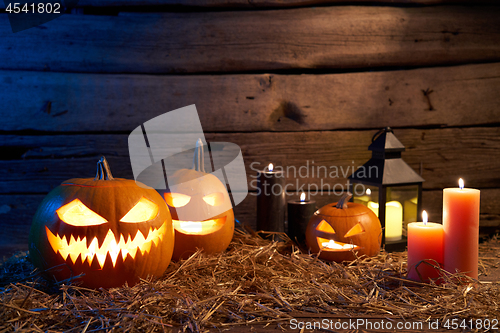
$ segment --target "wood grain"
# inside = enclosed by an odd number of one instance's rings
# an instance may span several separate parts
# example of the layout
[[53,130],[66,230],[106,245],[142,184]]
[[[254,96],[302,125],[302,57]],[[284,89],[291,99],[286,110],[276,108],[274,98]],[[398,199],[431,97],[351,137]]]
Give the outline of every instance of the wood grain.
[[[28,247],[28,237],[32,219],[45,194],[17,195],[10,195],[2,194],[0,198],[0,253],[10,254],[16,251],[26,251]],[[481,205],[480,226],[489,230],[500,230],[500,189],[481,189]],[[256,228],[256,200],[255,193],[250,193],[242,203],[235,207],[235,217],[240,223],[245,224],[254,229]],[[441,222],[442,210],[442,190],[423,191],[423,206],[428,212],[431,220],[435,222]],[[338,201],[339,196],[328,194],[319,194],[310,198],[316,201],[318,208],[329,203]],[[296,200],[298,195],[289,195],[286,200]]]
[[[2,101],[4,109],[0,130],[7,131],[32,130],[66,132],[130,132],[144,122],[166,112],[195,103],[205,132],[308,131],[342,129],[373,129],[388,126],[396,127],[465,126],[500,123],[500,63],[482,64],[395,71],[318,75],[281,75],[269,74],[201,76],[167,76],[100,74],[79,74],[17,71],[0,71],[0,90],[4,92]],[[429,91],[427,98],[422,91]]]
[[343,4],[350,3],[357,4],[355,3],[392,4],[418,4],[425,5],[467,3],[471,4],[486,3],[494,4],[494,1],[450,0],[359,0],[351,0],[347,1],[339,0],[254,0],[250,1],[246,0],[80,0],[78,6],[160,6],[171,6],[204,7],[217,7],[256,8],[279,7],[293,7],[341,3]]
[[[245,9],[289,7],[296,7],[317,5],[346,4],[350,3],[355,4],[376,4],[407,5],[429,5],[452,4],[496,4],[496,0],[351,0],[347,1],[343,0],[254,0],[250,1],[246,0],[79,0],[76,7],[133,7],[160,6],[179,6],[191,8],[241,8]],[[0,8],[5,8],[5,4],[0,1]]]
[[[346,179],[356,168],[364,164],[372,155],[367,148],[375,131],[362,131],[287,132],[279,133],[268,132],[256,133],[206,133],[206,140],[214,142],[233,142],[241,147],[246,169],[250,190],[256,191],[255,173],[271,162],[285,170],[290,191],[298,189],[315,191],[317,187],[324,190],[338,191],[345,187]],[[2,136],[4,144],[0,149],[4,160],[0,160],[0,193],[46,193],[66,179],[77,177],[94,177],[96,162],[101,154],[107,156],[115,177],[132,178],[126,134],[108,135]],[[425,178],[424,189],[439,189],[456,186],[459,177],[464,178],[467,186],[478,188],[500,188],[498,173],[500,169],[500,127],[477,127],[422,130],[416,129],[396,129],[395,134],[406,147],[403,158],[410,166]]]
[[21,35],[11,33],[10,25],[6,14],[0,15],[0,36],[2,40],[0,51],[2,55],[1,69],[83,72],[136,73],[177,73],[263,71],[294,69],[333,69],[443,65],[500,60],[500,27],[498,23],[500,7],[476,7],[444,6],[408,8],[381,6],[338,6],[256,11],[231,11],[192,13],[128,13],[117,16],[87,15],[64,15],[39,27],[23,31]]

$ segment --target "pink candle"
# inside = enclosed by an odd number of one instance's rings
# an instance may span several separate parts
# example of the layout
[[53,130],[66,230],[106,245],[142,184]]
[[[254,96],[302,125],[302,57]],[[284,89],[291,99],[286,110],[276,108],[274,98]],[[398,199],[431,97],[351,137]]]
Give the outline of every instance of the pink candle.
[[408,245],[408,278],[412,280],[427,282],[431,279],[437,279],[440,271],[432,266],[441,267],[443,262],[443,247],[444,233],[443,226],[437,223],[427,222],[427,214],[424,210],[423,215],[423,222],[408,223],[408,237],[407,241]]
[[444,237],[444,266],[445,270],[451,273],[461,272],[473,278],[478,278],[478,252],[479,230],[480,190],[474,189],[464,188],[463,181],[461,178],[459,182],[460,188],[448,188],[444,189],[443,198],[443,215]]

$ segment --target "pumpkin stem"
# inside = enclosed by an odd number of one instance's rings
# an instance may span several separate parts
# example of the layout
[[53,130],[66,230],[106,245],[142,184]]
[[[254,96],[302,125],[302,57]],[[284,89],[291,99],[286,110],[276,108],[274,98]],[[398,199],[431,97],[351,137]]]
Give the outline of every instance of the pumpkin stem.
[[114,178],[111,173],[109,165],[105,157],[103,155],[97,163],[97,172],[96,176],[94,180],[114,180]]
[[205,173],[204,164],[204,154],[203,143],[201,139],[198,139],[196,143],[196,147],[194,153],[193,162],[193,166],[192,168],[197,171],[199,171]]
[[346,209],[348,208],[347,203],[350,199],[352,196],[351,192],[346,191],[336,205],[336,208],[341,209]]

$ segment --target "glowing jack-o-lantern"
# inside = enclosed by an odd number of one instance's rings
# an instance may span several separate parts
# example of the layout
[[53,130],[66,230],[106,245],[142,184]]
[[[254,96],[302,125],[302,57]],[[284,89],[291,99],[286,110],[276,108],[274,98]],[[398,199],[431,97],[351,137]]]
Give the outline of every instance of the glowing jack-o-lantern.
[[168,178],[170,188],[165,192],[161,192],[171,212],[175,231],[175,242],[173,260],[190,257],[198,248],[209,254],[225,251],[231,241],[234,230],[234,216],[230,199],[225,185],[215,175],[205,172],[204,166],[203,143],[198,140],[194,154],[193,169],[180,169]]
[[83,285],[91,288],[120,286],[127,282],[130,286],[148,275],[160,276],[168,266],[173,252],[174,238],[171,216],[161,196],[154,190],[132,180],[113,178],[106,160],[102,158],[98,164],[98,173],[95,179],[71,179],[64,182],[48,194],[40,205],[34,217],[30,235],[30,257],[35,265],[59,281],[82,274],[81,280]]
[[342,197],[338,203],[329,204],[319,209],[309,221],[306,231],[306,242],[312,252],[319,253],[319,257],[326,260],[340,262],[354,260],[356,256],[366,255],[371,256],[375,255],[380,251],[381,237],[381,227],[380,222],[375,214],[365,206],[361,204],[347,202],[352,194],[348,193]]

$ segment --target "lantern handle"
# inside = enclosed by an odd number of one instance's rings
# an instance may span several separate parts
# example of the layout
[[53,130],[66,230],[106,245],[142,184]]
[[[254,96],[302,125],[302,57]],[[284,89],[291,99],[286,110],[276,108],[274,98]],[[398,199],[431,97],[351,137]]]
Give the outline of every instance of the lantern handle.
[[94,180],[114,180],[114,177],[113,177],[108,163],[105,157],[103,155],[97,163],[97,171],[96,176]]
[[336,205],[336,208],[341,209],[346,209],[348,208],[347,203],[350,199],[352,196],[352,192],[351,194],[348,190],[347,192],[345,192]]
[[204,151],[203,146],[204,146],[202,141],[200,137],[196,143],[196,145],[193,158],[193,166],[192,168],[197,171],[199,171],[205,173],[204,164]]
[[381,129],[377,132],[376,132],[372,138],[372,142],[374,142],[378,137],[379,136],[384,133],[389,133],[387,132],[393,133],[393,131],[390,127],[386,127],[382,129]]

